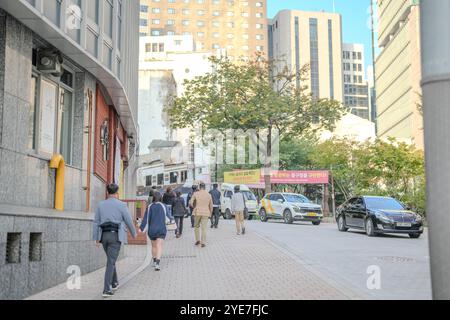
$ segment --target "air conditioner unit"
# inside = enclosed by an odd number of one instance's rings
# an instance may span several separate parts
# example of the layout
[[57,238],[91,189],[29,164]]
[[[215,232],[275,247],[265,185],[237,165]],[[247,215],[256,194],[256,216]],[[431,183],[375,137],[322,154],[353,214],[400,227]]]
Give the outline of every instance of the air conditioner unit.
[[50,74],[56,77],[60,77],[63,71],[62,68],[63,58],[59,52],[42,51],[38,51],[38,62],[37,67],[38,71],[46,74]]

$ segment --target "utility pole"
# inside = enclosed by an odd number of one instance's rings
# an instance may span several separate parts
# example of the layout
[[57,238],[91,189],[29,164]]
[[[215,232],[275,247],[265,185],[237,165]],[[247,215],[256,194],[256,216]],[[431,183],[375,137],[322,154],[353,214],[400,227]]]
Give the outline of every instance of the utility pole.
[[450,0],[421,0],[420,7],[422,79],[425,145],[427,184],[427,214],[429,225],[429,238],[432,284],[433,288],[433,299],[446,300],[450,299],[450,254],[448,238],[450,234],[450,215],[444,210],[448,205],[450,182],[450,47],[450,29]]

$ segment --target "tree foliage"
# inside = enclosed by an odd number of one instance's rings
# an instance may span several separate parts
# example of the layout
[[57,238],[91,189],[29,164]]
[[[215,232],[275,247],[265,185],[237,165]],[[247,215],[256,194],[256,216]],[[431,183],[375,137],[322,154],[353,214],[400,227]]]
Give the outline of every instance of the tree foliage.
[[[273,130],[277,129],[281,137],[296,137],[323,129],[333,129],[335,122],[340,119],[345,109],[339,102],[327,99],[317,99],[308,93],[308,87],[304,85],[298,86],[297,79],[302,84],[307,83],[308,66],[304,66],[298,74],[285,67],[279,69],[280,63],[266,60],[259,55],[255,60],[244,63],[236,64],[225,58],[211,58],[213,71],[195,79],[185,81],[183,95],[174,99],[172,104],[166,109],[170,117],[172,128],[193,128],[200,125],[204,129],[217,129],[223,131],[228,129],[257,130],[267,130],[269,136]],[[269,137],[266,148],[266,158],[263,164],[266,168],[270,166],[271,148],[271,141]],[[266,190],[270,190],[270,180],[266,177]]]

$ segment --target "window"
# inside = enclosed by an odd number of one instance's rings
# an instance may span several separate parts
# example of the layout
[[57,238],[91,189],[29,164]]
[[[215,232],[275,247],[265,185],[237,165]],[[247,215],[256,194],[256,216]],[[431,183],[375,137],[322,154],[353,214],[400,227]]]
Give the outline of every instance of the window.
[[152,13],[153,13],[157,14],[161,12],[161,9],[159,8],[152,8]]
[[178,183],[178,172],[171,172],[170,175],[170,179],[169,177],[170,183],[170,184],[174,184]]
[[175,24],[175,20],[171,19],[167,20],[166,26],[167,25],[174,25]]
[[185,26],[189,26],[190,22],[189,20],[182,20],[182,25]]
[[175,14],[176,12],[176,10],[172,8],[169,8],[168,10],[168,14]]
[[189,15],[190,12],[189,9],[182,9],[182,14],[185,15]]
[[151,35],[154,36],[159,36],[161,35],[161,31],[156,29],[154,29],[151,31]]
[[38,262],[42,260],[42,233],[30,233],[29,250],[29,261],[32,262]]
[[200,27],[204,27],[205,23],[204,21],[197,21],[197,26]]
[[159,25],[160,23],[160,19],[152,19],[152,24],[155,25]]
[[150,176],[146,176],[145,186],[152,186],[152,175],[148,175]]
[[106,35],[111,39],[112,39],[113,24],[113,5],[107,0],[105,1],[104,2],[104,7],[103,24],[103,28]]
[[140,26],[143,27],[149,26],[148,25],[148,23],[146,19],[140,19]]
[[86,1],[87,5],[87,15],[94,23],[98,24],[99,22],[99,0],[88,0],[90,1]]
[[29,114],[28,145],[28,149],[32,150],[36,150],[36,142],[37,130],[36,125],[38,111],[37,113],[37,107],[39,96],[38,91],[39,93],[39,82],[37,76],[33,75],[31,80],[30,105]]
[[310,18],[309,22],[310,26],[310,53],[311,59],[310,63],[311,77],[311,90],[314,98],[319,98],[320,94],[319,87],[320,82],[319,81],[319,65],[318,42],[318,22],[316,18]]
[[157,179],[157,184],[161,186],[164,185],[164,174],[158,174]]
[[159,43],[159,47],[158,45],[159,48],[159,52],[164,52],[164,43]]
[[148,6],[146,5],[140,5],[140,11],[144,13],[147,13],[148,11]]

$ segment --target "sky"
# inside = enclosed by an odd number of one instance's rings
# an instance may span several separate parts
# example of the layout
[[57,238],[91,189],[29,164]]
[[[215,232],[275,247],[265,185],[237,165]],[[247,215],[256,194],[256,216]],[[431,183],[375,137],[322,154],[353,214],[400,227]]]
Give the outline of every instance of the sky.
[[[370,25],[370,0],[335,0],[335,12],[342,14],[343,34],[343,43],[360,43],[364,44],[365,50],[365,61],[366,67],[372,64],[372,58],[371,47],[372,45]],[[308,11],[323,11],[333,12],[333,0],[267,0],[268,10],[268,17],[273,18],[278,11],[285,9],[292,9]]]

